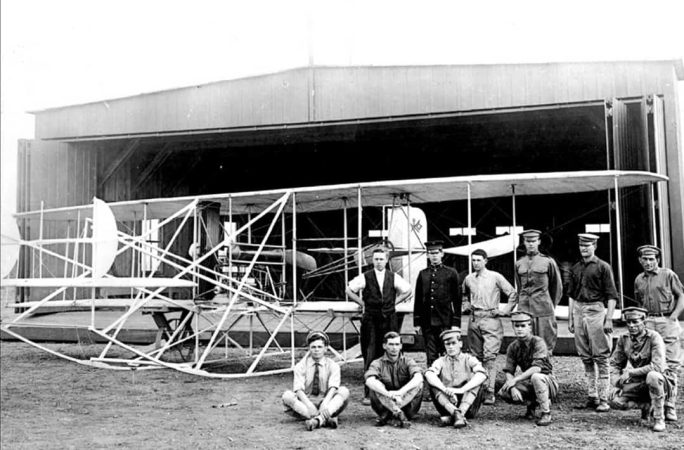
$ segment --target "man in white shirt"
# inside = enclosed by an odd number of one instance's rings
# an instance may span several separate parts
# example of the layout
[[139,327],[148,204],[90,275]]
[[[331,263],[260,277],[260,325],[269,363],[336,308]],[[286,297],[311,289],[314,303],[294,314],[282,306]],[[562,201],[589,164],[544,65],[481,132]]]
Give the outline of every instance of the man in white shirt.
[[347,388],[340,385],[340,366],[325,355],[329,344],[329,339],[326,333],[319,331],[311,331],[307,337],[308,353],[294,368],[293,390],[286,391],[282,396],[285,412],[301,419],[306,419],[306,428],[311,431],[322,426],[337,428],[338,424],[337,416],[344,410],[348,402],[349,392]]
[[[367,371],[372,361],[382,356],[383,352],[382,343],[384,334],[391,331],[400,332],[400,326],[394,305],[407,299],[411,293],[411,285],[399,275],[386,270],[387,256],[385,249],[374,249],[372,256],[373,268],[352,279],[346,289],[347,294],[351,300],[357,303],[362,307],[361,336],[361,349],[364,362],[364,371]],[[363,401],[363,405],[371,405],[366,387]]]
[[[476,249],[471,256],[473,272],[464,279],[465,295],[464,311],[470,309],[470,321],[468,329],[467,340],[469,351],[481,361],[488,373],[487,389],[484,404],[490,405],[495,403],[494,388],[497,374],[496,359],[500,350],[504,335],[503,323],[499,315],[508,315],[516,305],[517,291],[500,273],[486,269],[487,259],[487,253],[481,249]],[[500,313],[499,308],[500,298],[502,291],[508,298],[508,305],[505,310]]]

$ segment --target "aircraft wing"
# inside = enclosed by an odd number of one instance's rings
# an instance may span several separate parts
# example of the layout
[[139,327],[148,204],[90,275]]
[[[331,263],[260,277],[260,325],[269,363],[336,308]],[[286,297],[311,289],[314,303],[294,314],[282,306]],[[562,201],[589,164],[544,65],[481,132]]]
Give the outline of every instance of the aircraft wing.
[[4,279],[0,280],[0,286],[19,287],[56,287],[91,288],[96,287],[109,288],[164,287],[171,288],[192,287],[196,284],[189,280],[174,278],[158,278],[142,277],[120,278],[111,277],[109,278],[64,278],[55,277],[51,278],[34,278]]
[[[666,176],[649,172],[608,170],[604,171],[578,171],[468,176],[399,180],[344,184],[209,195],[150,199],[108,203],[118,221],[165,218],[196,200],[217,202],[221,204],[221,213],[227,215],[229,210],[234,214],[244,214],[267,207],[287,193],[295,193],[297,212],[311,212],[337,210],[345,207],[355,207],[360,188],[363,199],[363,206],[379,206],[392,204],[395,199],[408,197],[412,203],[428,203],[461,200],[467,199],[469,186],[471,199],[506,197],[511,195],[513,185],[517,196],[587,192],[614,189],[616,180],[620,188],[669,180]],[[17,213],[16,218],[39,219],[41,214],[54,220],[62,220],[92,217],[93,205]],[[292,204],[288,202],[287,210],[292,211]]]

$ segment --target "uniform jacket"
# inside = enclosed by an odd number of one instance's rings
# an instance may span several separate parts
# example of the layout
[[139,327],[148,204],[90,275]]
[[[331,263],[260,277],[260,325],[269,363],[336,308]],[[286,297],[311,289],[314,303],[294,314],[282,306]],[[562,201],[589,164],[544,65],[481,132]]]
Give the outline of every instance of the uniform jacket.
[[515,275],[518,291],[519,310],[530,314],[535,317],[554,316],[554,310],[562,295],[562,280],[557,264],[551,257],[539,253],[531,257],[527,255],[519,259],[515,265]]
[[459,325],[461,309],[461,292],[459,276],[456,270],[442,264],[436,267],[431,266],[421,271],[417,279],[415,291],[414,306],[414,326],[420,326],[425,329],[430,327],[432,316],[436,317],[441,326],[445,328]]

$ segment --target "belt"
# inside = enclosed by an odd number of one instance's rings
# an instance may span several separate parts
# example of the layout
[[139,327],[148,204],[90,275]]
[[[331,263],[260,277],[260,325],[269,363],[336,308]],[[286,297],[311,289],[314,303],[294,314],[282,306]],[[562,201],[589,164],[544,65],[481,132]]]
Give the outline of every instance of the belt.
[[668,317],[672,314],[670,313],[648,313],[647,316],[650,317]]
[[493,313],[499,309],[497,308],[493,308],[491,309],[474,309],[473,312],[473,316],[479,315],[482,316],[492,315],[495,314]]

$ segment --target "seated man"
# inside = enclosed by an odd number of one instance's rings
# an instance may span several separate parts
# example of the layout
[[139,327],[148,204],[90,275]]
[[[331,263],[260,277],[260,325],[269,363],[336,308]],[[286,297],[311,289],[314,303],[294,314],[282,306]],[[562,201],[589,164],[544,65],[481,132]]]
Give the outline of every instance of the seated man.
[[378,416],[376,425],[383,426],[393,419],[397,419],[401,428],[408,428],[411,424],[409,420],[415,416],[420,408],[422,399],[423,378],[421,369],[414,360],[403,355],[401,351],[402,347],[401,338],[397,332],[390,331],[384,335],[383,344],[384,356],[372,361],[365,375],[366,385],[370,391],[371,406]]
[[[553,374],[548,350],[543,339],[532,334],[532,316],[524,312],[517,312],[512,315],[511,319],[514,329],[516,340],[509,345],[507,351],[505,368],[503,370],[506,376],[506,381],[499,393],[502,399],[510,403],[527,404],[527,411],[524,418],[534,419],[536,406],[539,405],[541,409],[541,417],[535,422],[539,426],[545,426],[551,424],[550,403],[555,399],[558,389],[558,384]],[[514,376],[518,365],[523,373]]]
[[[610,361],[611,379],[615,388],[610,395],[611,406],[618,409],[642,408],[642,419],[648,420],[651,410],[654,418],[653,431],[659,432],[665,430],[664,405],[665,394],[671,387],[663,375],[667,368],[665,356],[665,345],[661,336],[656,332],[646,328],[645,321],[648,310],[638,307],[631,307],[623,309],[623,317],[628,327],[628,333],[620,336]],[[631,367],[627,368],[628,362]]]
[[462,344],[460,329],[444,330],[440,335],[446,350],[446,355],[438,358],[424,374],[426,382],[430,385],[433,402],[439,413],[442,427],[453,423],[455,428],[461,428],[467,425],[465,417],[474,418],[482,402],[485,390],[479,388],[487,378],[486,371],[483,366],[477,358],[467,353],[461,353]]
[[328,336],[324,332],[318,331],[312,331],[307,335],[308,353],[294,368],[293,390],[284,391],[282,398],[286,413],[292,414],[296,417],[306,419],[306,428],[311,431],[322,426],[337,428],[338,424],[337,416],[344,410],[347,405],[349,397],[348,389],[340,386],[340,367],[336,362],[325,356],[329,342]]

